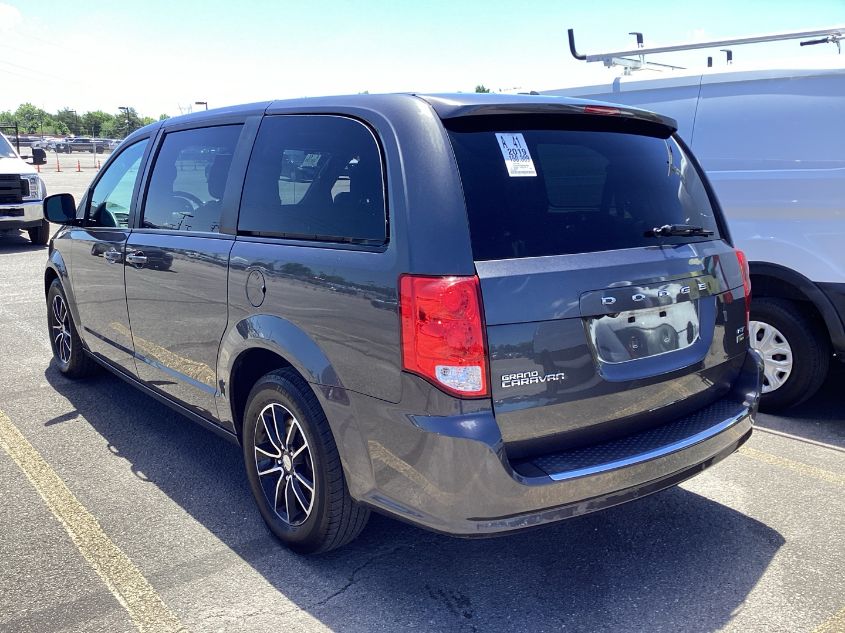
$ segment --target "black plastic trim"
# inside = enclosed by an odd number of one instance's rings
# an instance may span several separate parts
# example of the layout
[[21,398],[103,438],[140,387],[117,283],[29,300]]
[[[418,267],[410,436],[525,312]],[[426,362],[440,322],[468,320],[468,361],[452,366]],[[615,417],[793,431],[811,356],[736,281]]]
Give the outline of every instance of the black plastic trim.
[[[840,283],[825,282],[816,284],[829,301],[838,317],[841,324],[845,327],[845,283]],[[840,345],[836,346],[836,350],[841,360],[845,361],[845,348],[840,341]]]
[[233,433],[213,422],[203,417],[152,389],[142,382],[117,368],[97,355],[90,352],[86,349],[85,351],[93,360],[113,374],[140,390],[147,395],[186,417],[195,423],[209,430],[235,444],[239,445],[238,437]]
[[[835,304],[836,287],[844,288],[845,284],[816,284],[804,276],[792,269],[772,263],[751,261],[749,265],[752,279],[752,302],[755,295],[753,280],[755,276],[766,276],[785,283],[801,292],[815,307],[821,315],[825,323],[834,351],[839,355],[845,354],[845,316],[843,316],[841,298]],[[830,294],[831,287],[835,291]]]
[[576,49],[574,34],[574,29],[570,28],[567,30],[568,36],[569,48],[572,55],[575,59],[583,61],[587,59],[587,56],[584,54],[579,54]]

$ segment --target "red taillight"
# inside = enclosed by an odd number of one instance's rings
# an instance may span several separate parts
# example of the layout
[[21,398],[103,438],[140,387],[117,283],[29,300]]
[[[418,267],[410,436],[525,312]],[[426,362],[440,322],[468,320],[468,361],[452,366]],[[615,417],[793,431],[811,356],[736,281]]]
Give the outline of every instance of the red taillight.
[[583,110],[585,114],[616,115],[619,115],[623,112],[618,108],[607,106],[593,105],[584,106]]
[[745,294],[746,318],[746,325],[748,325],[750,320],[751,294],[751,288],[750,271],[747,259],[743,251],[737,249],[736,254],[742,276],[744,292]]
[[436,277],[404,275],[400,277],[400,302],[402,345],[402,363],[405,370],[421,375],[449,393],[463,397],[479,397],[489,395],[486,348],[478,277]]

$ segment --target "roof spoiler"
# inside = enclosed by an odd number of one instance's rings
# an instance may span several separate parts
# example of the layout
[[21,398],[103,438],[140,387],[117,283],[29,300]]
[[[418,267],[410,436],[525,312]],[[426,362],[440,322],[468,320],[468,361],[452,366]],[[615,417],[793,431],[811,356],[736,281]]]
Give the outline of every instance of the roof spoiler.
[[546,97],[536,101],[526,99],[524,102],[510,103],[453,104],[446,99],[434,97],[424,97],[433,107],[441,119],[445,120],[472,117],[516,115],[532,114],[543,115],[612,117],[622,119],[641,121],[666,128],[671,132],[677,131],[678,125],[674,119],[652,112],[620,105],[577,99],[570,99],[557,103],[552,100],[556,97]]

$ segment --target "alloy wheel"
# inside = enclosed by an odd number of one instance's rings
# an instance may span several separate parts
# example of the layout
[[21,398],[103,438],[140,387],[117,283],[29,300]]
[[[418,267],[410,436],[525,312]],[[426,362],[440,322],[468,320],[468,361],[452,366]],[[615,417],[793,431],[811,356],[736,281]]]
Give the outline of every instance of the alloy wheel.
[[300,424],[290,410],[278,403],[271,403],[263,408],[255,421],[254,446],[256,470],[266,499],[277,516],[290,526],[301,526],[311,514],[315,497],[315,483],[313,459],[306,437]]
[[66,303],[60,294],[56,294],[53,299],[51,309],[51,323],[52,337],[55,352],[62,363],[67,364],[71,361],[72,344],[70,328],[70,318]]
[[764,362],[763,393],[768,393],[776,390],[785,384],[792,373],[794,361],[792,349],[787,339],[776,327],[764,322],[751,320],[750,325],[750,345],[763,356]]

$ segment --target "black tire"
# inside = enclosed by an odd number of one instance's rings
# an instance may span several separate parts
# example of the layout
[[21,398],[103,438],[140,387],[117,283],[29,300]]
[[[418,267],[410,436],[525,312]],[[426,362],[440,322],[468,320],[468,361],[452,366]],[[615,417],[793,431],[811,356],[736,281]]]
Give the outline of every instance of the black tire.
[[[97,372],[99,366],[85,352],[69,309],[67,299],[59,280],[55,279],[50,286],[47,296],[47,313],[48,329],[51,346],[56,364],[60,372],[70,378],[77,379],[87,377]],[[63,309],[56,307],[59,302],[63,305]]]
[[[751,322],[758,322],[772,326],[780,333],[791,350],[792,356],[792,366],[791,371],[780,386],[771,391],[766,392],[768,378],[764,378],[764,392],[761,398],[760,410],[767,412],[775,412],[798,405],[813,396],[824,382],[828,372],[831,353],[831,348],[824,324],[796,302],[774,298],[764,297],[752,300],[751,313]],[[762,329],[757,329],[751,324],[751,346],[756,346],[765,333]]]
[[51,228],[49,222],[43,219],[39,226],[27,229],[30,241],[36,245],[46,245],[49,241]]
[[[326,417],[309,385],[293,369],[287,368],[268,373],[255,384],[248,398],[243,422],[242,447],[248,480],[262,517],[273,534],[291,549],[300,553],[321,553],[340,547],[357,537],[366,524],[370,513],[369,509],[356,503],[349,494],[337,448]],[[295,454],[300,432],[307,444],[307,450],[292,460],[274,457]],[[274,412],[282,430],[275,432],[262,424],[262,413],[270,421]],[[307,486],[298,484],[302,477],[313,484],[309,504],[301,503],[301,498],[309,499]],[[285,436],[284,446],[278,447],[270,440],[271,434],[278,441],[281,435]],[[279,492],[280,482],[285,482],[280,503]],[[259,460],[264,473],[263,480],[259,477]],[[289,478],[291,495],[287,496]],[[293,428],[294,422],[298,424],[298,430]]]

